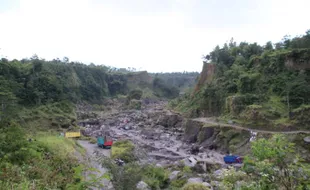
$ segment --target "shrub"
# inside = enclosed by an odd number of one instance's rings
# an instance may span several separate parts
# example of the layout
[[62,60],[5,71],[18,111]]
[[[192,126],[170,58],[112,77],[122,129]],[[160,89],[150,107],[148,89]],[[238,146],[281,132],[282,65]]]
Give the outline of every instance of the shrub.
[[89,142],[92,144],[96,144],[97,143],[97,139],[95,138],[90,138]]
[[136,89],[137,90],[132,90],[129,92],[128,99],[130,100],[135,99],[136,100],[140,100],[143,94],[142,90]]
[[168,173],[164,168],[152,166],[153,165],[149,165],[145,167],[144,166],[143,171],[144,181],[153,189],[161,189],[167,186],[168,184],[169,179],[168,177]]
[[121,159],[125,162],[127,163],[132,162],[136,160],[136,158],[134,154],[134,145],[130,142],[132,141],[127,140],[123,140],[121,141],[117,141],[113,144],[112,149],[111,155],[112,159],[116,159],[117,158]]
[[186,184],[187,180],[186,178],[181,178],[183,179],[176,179],[172,181],[171,180],[170,186],[172,189],[175,188],[181,188]]
[[143,172],[142,167],[135,163],[129,163],[124,166],[119,166],[114,163],[111,159],[107,158],[101,158],[102,164],[104,167],[108,169],[111,176],[111,181],[113,185],[113,187],[117,190],[127,190],[136,189],[136,186],[139,181],[141,181]]

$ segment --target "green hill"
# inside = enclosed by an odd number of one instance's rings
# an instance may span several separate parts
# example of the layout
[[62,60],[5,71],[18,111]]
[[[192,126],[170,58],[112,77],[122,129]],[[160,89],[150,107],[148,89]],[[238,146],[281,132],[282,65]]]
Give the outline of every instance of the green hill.
[[272,127],[285,128],[297,128],[310,129],[309,121],[310,109],[310,29],[305,35],[291,39],[286,38],[274,45],[270,42],[263,46],[253,43],[242,42],[238,45],[233,41],[221,47],[218,46],[209,54],[205,56],[203,68],[194,91],[178,99],[171,102],[171,106],[178,110],[186,113],[192,117],[219,117],[226,120],[234,120],[237,122],[251,126],[268,128]]

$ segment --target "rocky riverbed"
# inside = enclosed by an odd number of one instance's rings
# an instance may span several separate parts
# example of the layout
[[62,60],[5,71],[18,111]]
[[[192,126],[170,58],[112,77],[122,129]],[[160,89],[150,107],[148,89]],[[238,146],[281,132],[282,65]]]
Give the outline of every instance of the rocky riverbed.
[[202,164],[205,169],[205,165],[216,164],[223,165],[223,153],[218,152],[191,142],[184,137],[184,127],[185,119],[180,115],[164,109],[165,103],[158,103],[156,104],[147,105],[141,110],[125,110],[112,113],[103,117],[99,117],[80,121],[79,125],[83,127],[83,134],[86,136],[97,137],[105,134],[111,136],[116,141],[120,139],[129,139],[135,144],[141,163],[152,163],[160,166],[164,166],[173,164],[177,164],[180,160],[184,160],[184,163],[190,166],[194,166],[197,162]]

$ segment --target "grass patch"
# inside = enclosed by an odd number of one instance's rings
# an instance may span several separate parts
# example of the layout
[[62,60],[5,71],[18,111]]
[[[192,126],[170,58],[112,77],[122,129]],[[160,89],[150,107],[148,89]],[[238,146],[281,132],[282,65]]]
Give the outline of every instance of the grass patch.
[[[1,151],[0,162],[0,189],[21,189],[25,190],[36,189],[67,189],[67,184],[75,184],[81,182],[82,178],[81,173],[76,173],[75,168],[79,166],[78,161],[75,156],[76,147],[75,142],[71,139],[67,139],[53,134],[41,132],[34,136],[34,140],[30,141],[28,139],[31,135],[26,135],[26,131],[17,124],[13,122],[9,122],[9,124],[1,124],[0,129],[0,147]],[[79,181],[75,181],[78,177]]]
[[59,129],[73,127],[77,127],[75,121],[76,123],[76,116],[74,107],[72,103],[66,102],[61,102],[53,103],[32,108],[19,108],[18,119],[19,123],[27,127],[29,131],[34,133],[39,130],[54,129]]
[[134,146],[132,142],[128,140],[123,140],[121,141],[117,141],[113,144],[111,154],[112,159],[114,159],[119,158],[128,163],[128,162],[132,162],[136,160],[135,155],[134,157],[134,152],[133,152],[135,147]]
[[69,156],[73,155],[76,150],[75,148],[76,144],[74,140],[67,138],[66,138],[59,136],[43,135],[45,136],[40,135],[42,136],[37,137],[37,141],[38,141],[43,145],[46,147],[49,152],[52,152],[61,158],[65,158]]

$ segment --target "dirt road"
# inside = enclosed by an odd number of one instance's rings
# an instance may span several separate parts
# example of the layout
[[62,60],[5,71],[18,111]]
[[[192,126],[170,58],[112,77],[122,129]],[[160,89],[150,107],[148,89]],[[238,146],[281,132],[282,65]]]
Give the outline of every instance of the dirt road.
[[[87,178],[90,174],[94,174],[98,177],[102,176],[107,170],[101,166],[101,164],[97,161],[95,153],[96,152],[103,156],[110,157],[110,150],[108,149],[103,149],[99,148],[96,144],[92,144],[87,141],[85,141],[79,140],[78,142],[86,151],[86,155],[85,155],[87,159],[88,167],[97,169],[99,171],[97,172],[88,172],[86,175]],[[93,188],[93,190],[111,190],[113,189],[112,185],[109,180],[105,179],[102,179],[101,184],[105,185],[104,186],[103,188]]]
[[304,130],[285,131],[273,131],[263,130],[248,128],[240,126],[233,124],[228,124],[217,122],[210,120],[210,118],[196,118],[191,120],[201,122],[203,123],[216,125],[220,127],[229,127],[243,130],[255,132],[269,134],[280,134],[278,133],[285,134],[296,134],[301,133],[310,134],[310,131]]

